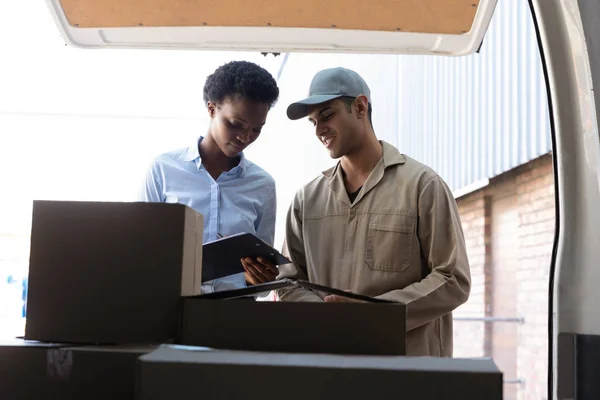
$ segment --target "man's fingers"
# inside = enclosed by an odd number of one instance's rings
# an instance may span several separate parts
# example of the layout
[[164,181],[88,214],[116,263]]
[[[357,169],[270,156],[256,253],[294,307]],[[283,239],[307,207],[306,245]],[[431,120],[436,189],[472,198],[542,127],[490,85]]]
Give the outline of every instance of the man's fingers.
[[345,297],[336,295],[329,295],[324,298],[325,303],[326,302],[336,303],[362,303],[362,301]]
[[339,302],[339,296],[333,295],[328,295],[324,297],[324,301],[327,302]]

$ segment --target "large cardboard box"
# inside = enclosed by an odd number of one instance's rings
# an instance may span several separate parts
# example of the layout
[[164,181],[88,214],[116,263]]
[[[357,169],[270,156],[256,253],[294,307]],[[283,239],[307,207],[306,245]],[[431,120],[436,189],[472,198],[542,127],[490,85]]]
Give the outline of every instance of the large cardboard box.
[[180,296],[199,295],[201,284],[203,216],[181,204],[50,201],[34,201],[33,209],[25,338],[40,341],[103,344],[146,343],[160,343],[174,339],[176,332]]
[[182,314],[180,330],[177,340],[179,344],[225,349],[303,353],[319,353],[381,355],[405,355],[406,307],[402,303],[321,303],[299,302],[262,302],[231,300],[213,300],[198,298],[182,298]]
[[139,357],[156,349],[156,346],[94,346],[72,347],[65,345],[17,340],[0,342],[0,399],[62,399],[67,400],[91,399],[132,400],[135,395],[136,369]]
[[502,374],[490,359],[463,359],[420,357],[382,356],[344,356],[334,355],[266,353],[235,351],[195,351],[162,347],[154,352],[140,357],[138,391],[138,400],[186,400],[200,398],[215,399],[278,400],[333,399],[358,400],[373,399],[466,400],[502,400]]
[[21,400],[38,399],[51,399],[60,398],[60,387],[52,381],[52,370],[48,369],[48,364],[52,362],[61,346],[61,344],[33,342],[16,339],[0,341],[0,399],[17,399]]
[[134,400],[136,391],[136,371],[139,357],[155,350],[157,346],[136,346],[119,345],[115,346],[96,346],[64,347],[57,350],[61,358],[48,366],[50,371],[54,367],[54,380],[60,385],[61,395],[60,399],[113,400]]

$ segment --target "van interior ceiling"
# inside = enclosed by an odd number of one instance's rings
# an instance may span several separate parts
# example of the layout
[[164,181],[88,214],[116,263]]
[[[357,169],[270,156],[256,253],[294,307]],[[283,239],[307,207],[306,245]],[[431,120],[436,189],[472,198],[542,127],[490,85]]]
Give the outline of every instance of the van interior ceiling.
[[[431,0],[424,2],[409,0],[382,0],[375,2],[366,2],[357,0],[320,2],[316,0],[299,3],[270,0],[256,0],[245,3],[241,0],[230,1],[218,7],[206,0],[191,1],[181,0],[109,0],[105,1],[83,0],[49,0],[50,7],[64,40],[72,46],[88,48],[154,48],[290,52],[294,51],[356,53],[398,53],[461,55],[472,53],[479,48],[495,7],[496,0]],[[234,12],[244,8],[244,13]]]

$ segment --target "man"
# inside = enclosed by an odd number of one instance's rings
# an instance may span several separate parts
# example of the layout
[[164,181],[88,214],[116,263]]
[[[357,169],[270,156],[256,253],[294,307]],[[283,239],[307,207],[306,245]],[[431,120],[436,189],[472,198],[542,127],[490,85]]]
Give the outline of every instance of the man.
[[[384,299],[399,301],[407,304],[407,355],[430,356],[452,356],[452,311],[467,300],[470,290],[470,272],[459,214],[454,198],[444,181],[430,168],[402,154],[393,146],[377,139],[372,124],[370,90],[365,82],[356,72],[341,68],[321,70],[312,80],[308,98],[290,105],[286,113],[293,121],[307,116],[315,128],[315,133],[334,159],[340,159],[336,166],[328,170],[305,186],[296,194],[287,216],[285,253],[293,260],[291,264],[280,266],[279,278],[295,278]],[[278,290],[281,301],[316,301],[337,302],[352,301],[338,296],[322,296],[309,290],[297,288]]]

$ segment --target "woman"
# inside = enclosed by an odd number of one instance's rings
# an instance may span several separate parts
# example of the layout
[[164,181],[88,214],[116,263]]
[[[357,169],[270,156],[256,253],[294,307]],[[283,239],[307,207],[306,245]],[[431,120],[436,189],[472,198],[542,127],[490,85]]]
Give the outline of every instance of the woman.
[[[207,133],[194,142],[192,146],[165,153],[157,157],[149,170],[140,200],[150,202],[182,203],[204,215],[204,243],[220,237],[242,232],[254,233],[268,244],[273,245],[276,213],[276,192],[274,179],[264,170],[245,158],[243,151],[258,138],[266,120],[268,112],[278,99],[279,91],[276,82],[269,72],[254,63],[243,61],[234,61],[221,66],[207,78],[203,92],[203,96],[210,120]],[[274,280],[277,274],[277,268],[265,260],[246,258],[242,259],[245,273],[203,283],[202,288],[204,293],[242,287]]]

